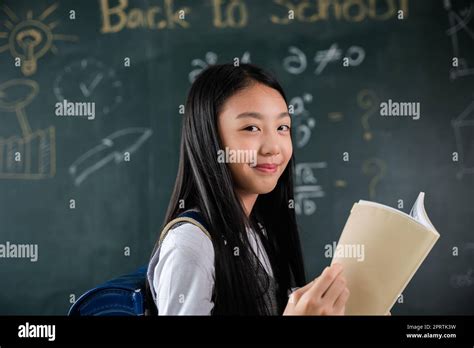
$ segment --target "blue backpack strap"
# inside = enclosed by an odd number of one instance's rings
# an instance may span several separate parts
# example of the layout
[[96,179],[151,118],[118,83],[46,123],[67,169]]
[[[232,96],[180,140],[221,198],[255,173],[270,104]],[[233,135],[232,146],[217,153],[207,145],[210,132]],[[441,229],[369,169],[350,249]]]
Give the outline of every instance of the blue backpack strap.
[[208,238],[212,241],[211,236],[207,228],[207,224],[201,214],[197,211],[192,210],[188,210],[180,214],[174,219],[169,222],[163,229],[161,233],[159,241],[160,246],[162,242],[171,228],[176,224],[182,222],[187,222],[192,224],[196,226],[201,229],[203,233],[207,235]]
[[195,220],[201,224],[206,230],[208,230],[208,226],[201,214],[201,213],[195,210],[188,210],[178,215],[178,217],[187,217]]

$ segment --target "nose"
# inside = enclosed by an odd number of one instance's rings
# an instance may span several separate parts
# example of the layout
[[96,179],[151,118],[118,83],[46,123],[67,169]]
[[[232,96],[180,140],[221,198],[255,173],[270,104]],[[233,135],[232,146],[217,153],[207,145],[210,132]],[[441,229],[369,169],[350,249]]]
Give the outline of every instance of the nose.
[[266,134],[261,145],[260,151],[263,156],[275,156],[279,154],[280,154],[280,146],[279,142],[278,135],[275,131],[275,133],[271,132],[270,134]]

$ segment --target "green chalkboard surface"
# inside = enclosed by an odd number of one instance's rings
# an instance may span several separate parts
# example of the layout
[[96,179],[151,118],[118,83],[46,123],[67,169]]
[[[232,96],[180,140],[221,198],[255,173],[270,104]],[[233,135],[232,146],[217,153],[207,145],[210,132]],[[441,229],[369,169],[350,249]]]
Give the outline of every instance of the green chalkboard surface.
[[[361,199],[373,200],[409,212],[420,190],[426,193],[426,210],[441,237],[392,310],[392,314],[473,314],[474,302],[474,46],[474,6],[471,1],[369,0],[264,0],[130,0],[44,1],[8,0],[0,2],[0,277],[3,281],[0,297],[0,314],[65,314],[73,301],[86,290],[146,263],[162,222],[176,176],[181,119],[179,110],[196,75],[208,65],[227,62],[251,62],[272,71],[283,85],[293,112],[294,143],[296,162],[295,199],[308,279],[315,278],[330,261],[327,251],[338,239],[353,203]],[[68,116],[72,107],[78,116]],[[67,104],[82,101],[84,105]]]

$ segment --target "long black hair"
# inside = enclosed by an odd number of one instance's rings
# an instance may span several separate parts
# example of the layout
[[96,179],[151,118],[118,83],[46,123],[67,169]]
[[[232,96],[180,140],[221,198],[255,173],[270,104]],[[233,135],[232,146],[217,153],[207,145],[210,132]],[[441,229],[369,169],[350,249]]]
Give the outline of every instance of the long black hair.
[[[261,268],[261,264],[252,262],[253,253],[247,236],[246,226],[256,227],[257,221],[264,226],[268,238],[264,244],[270,261],[277,286],[277,298],[278,314],[282,314],[288,301],[287,291],[292,287],[298,287],[306,284],[304,264],[292,200],[294,200],[293,187],[294,155],[290,160],[273,191],[259,195],[249,217],[247,217],[234,189],[234,184],[229,167],[217,161],[217,151],[223,148],[218,132],[218,115],[227,99],[239,91],[256,83],[263,84],[278,91],[287,103],[286,95],[279,83],[271,74],[252,64],[222,64],[210,66],[200,73],[192,85],[187,98],[182,128],[179,165],[176,181],[163,224],[164,226],[181,213],[180,202],[184,202],[186,208],[198,208],[207,223],[212,240],[215,256],[215,281],[212,299],[214,303],[212,314],[223,315],[254,315],[269,314],[269,310],[262,298],[262,292],[266,290],[259,288],[254,265]],[[150,289],[147,281],[147,289],[148,307],[153,306]],[[154,254],[158,246],[158,240],[152,253]]]

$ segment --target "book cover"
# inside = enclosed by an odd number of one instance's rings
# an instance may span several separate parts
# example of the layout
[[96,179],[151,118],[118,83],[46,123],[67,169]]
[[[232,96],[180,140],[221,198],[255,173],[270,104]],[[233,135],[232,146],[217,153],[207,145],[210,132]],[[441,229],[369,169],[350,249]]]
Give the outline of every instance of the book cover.
[[350,293],[349,299],[346,305],[346,315],[386,315],[414,275],[440,236],[431,223],[424,209],[424,193],[420,193],[414,205],[410,215],[393,208],[380,204],[361,200],[353,206],[340,238],[331,264],[337,262],[342,264],[344,268],[344,273]]

